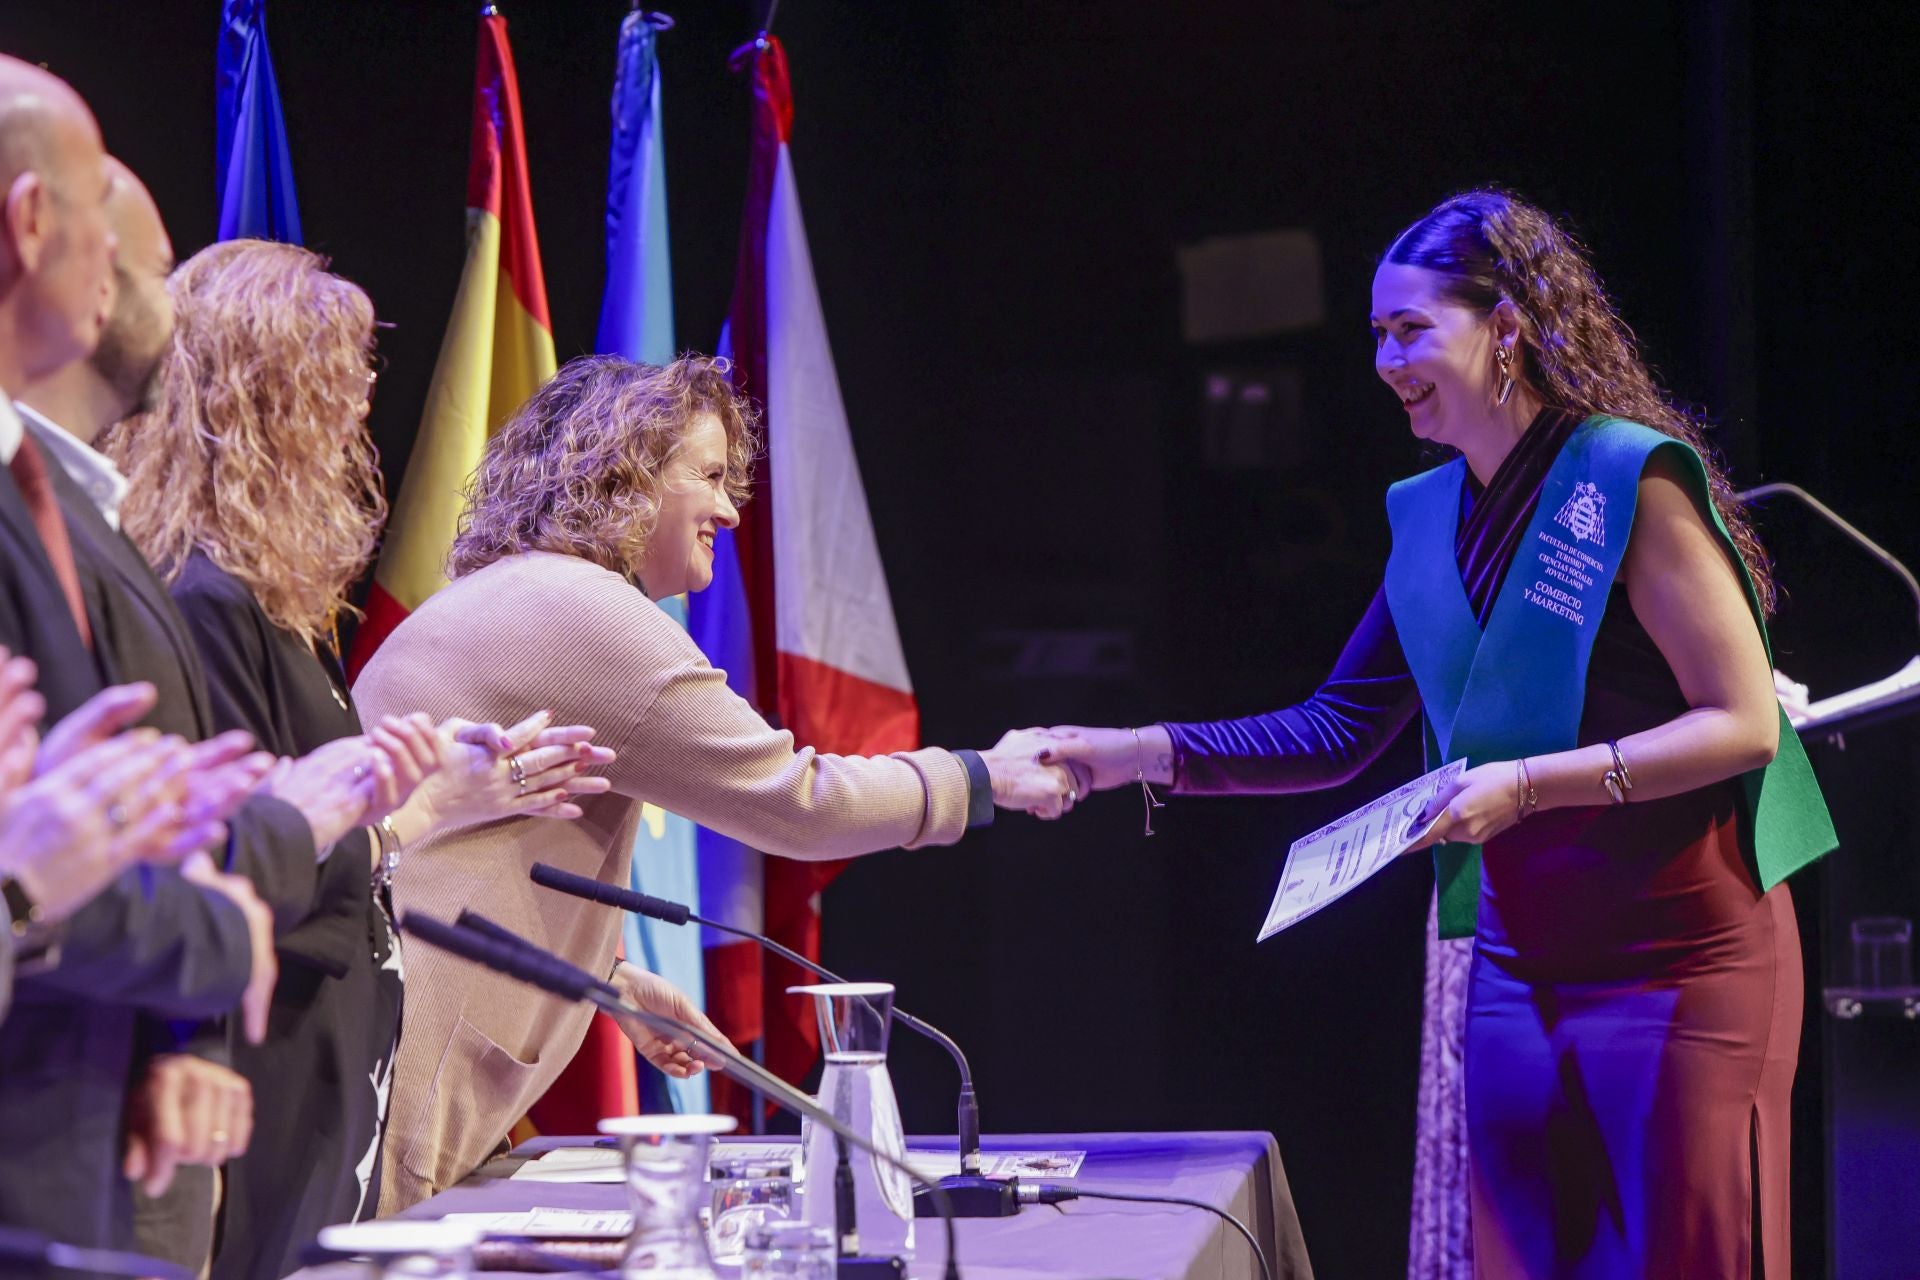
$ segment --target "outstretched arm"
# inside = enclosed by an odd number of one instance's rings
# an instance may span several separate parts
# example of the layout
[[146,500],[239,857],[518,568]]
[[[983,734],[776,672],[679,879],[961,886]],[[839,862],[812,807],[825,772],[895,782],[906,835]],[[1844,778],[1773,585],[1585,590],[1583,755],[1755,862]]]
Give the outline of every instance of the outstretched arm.
[[1339,785],[1353,778],[1380,755],[1419,709],[1419,700],[1382,591],[1377,592],[1327,680],[1305,701],[1283,709],[1235,719],[1104,729],[1063,726],[1050,731],[1057,741],[1047,758],[1089,769],[1095,790],[1112,789],[1138,780],[1171,785],[1181,794],[1269,794],[1305,791]]

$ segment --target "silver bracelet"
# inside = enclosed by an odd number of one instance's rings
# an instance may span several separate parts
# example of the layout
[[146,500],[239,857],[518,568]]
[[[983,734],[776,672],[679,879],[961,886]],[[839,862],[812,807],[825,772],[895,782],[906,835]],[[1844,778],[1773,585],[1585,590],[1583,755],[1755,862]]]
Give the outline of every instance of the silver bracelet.
[[1155,833],[1152,823],[1153,810],[1165,807],[1163,803],[1156,797],[1144,773],[1144,749],[1137,728],[1130,727],[1136,746],[1136,774],[1135,781],[1141,786],[1145,813],[1144,836],[1152,837]]
[[403,845],[391,820],[391,815],[382,818],[373,828],[380,853],[380,860],[372,874],[372,886],[375,892],[390,892],[403,850]]

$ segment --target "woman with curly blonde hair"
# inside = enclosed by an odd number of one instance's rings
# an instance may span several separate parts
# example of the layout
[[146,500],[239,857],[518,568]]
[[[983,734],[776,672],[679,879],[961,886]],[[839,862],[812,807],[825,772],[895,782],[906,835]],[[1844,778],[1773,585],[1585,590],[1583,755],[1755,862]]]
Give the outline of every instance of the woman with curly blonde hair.
[[[452,582],[396,627],[360,675],[355,692],[370,713],[405,706],[488,709],[506,699],[554,708],[562,718],[592,718],[618,752],[610,794],[584,800],[585,820],[551,832],[515,820],[440,837],[406,863],[396,885],[401,908],[449,919],[470,905],[577,965],[613,976],[627,998],[686,1020],[704,1021],[671,988],[615,959],[619,913],[532,886],[527,871],[538,860],[624,887],[643,803],[652,803],[776,856],[831,860],[891,848],[949,844],[992,817],[994,803],[1054,816],[1071,800],[1067,773],[1034,762],[1036,743],[1012,735],[985,753],[932,748],[864,759],[800,749],[738,697],[657,601],[709,586],[716,533],[736,526],[757,442],[753,410],[729,383],[725,362],[691,355],[654,368],[607,355],[573,360],[501,427],[469,485],[467,512],[451,553]],[[457,1182],[482,1162],[570,1060],[586,1033],[589,1013],[457,960],[415,954],[413,992],[393,1090],[392,1139],[386,1146],[382,1211],[389,1214]],[[699,1064],[638,1029],[628,1029],[649,1059],[680,1075]]]
[[[1443,1169],[1470,1202],[1471,1240],[1414,1238],[1412,1275],[1450,1274],[1464,1252],[1478,1277],[1737,1277],[1787,1274],[1790,1097],[1801,1021],[1802,958],[1786,876],[1834,847],[1833,831],[1805,756],[1776,699],[1763,624],[1773,596],[1766,561],[1696,420],[1658,388],[1579,242],[1547,213],[1505,192],[1481,189],[1445,200],[1394,239],[1374,273],[1371,323],[1377,370],[1417,438],[1445,447],[1451,459],[1388,490],[1392,545],[1383,584],[1325,684],[1303,704],[1241,719],[1098,729],[1061,726],[1051,758],[1090,768],[1097,790],[1145,779],[1187,794],[1289,793],[1350,781],[1418,718],[1431,763],[1468,766],[1404,837],[1410,848],[1436,847],[1438,933],[1472,949],[1431,953],[1430,985],[1459,956],[1461,988],[1430,1004],[1422,1119],[1456,1106],[1437,1086],[1460,1059],[1468,1160]],[[1451,1147],[1448,1133],[1422,1140],[1417,1185],[1435,1175],[1428,1152]]]
[[[214,718],[221,729],[247,729],[265,750],[292,757],[363,730],[338,662],[333,626],[375,550],[386,513],[377,459],[364,425],[373,386],[374,309],[362,289],[326,271],[326,259],[298,247],[242,239],[211,246],[181,266],[168,281],[176,323],[148,413],[114,427],[104,446],[130,479],[121,524],[169,586],[204,660]],[[555,728],[541,715],[507,729],[442,718],[437,769],[379,828],[337,845],[324,866],[313,912],[276,939],[281,972],[265,1043],[235,1047],[235,1064],[254,1089],[255,1128],[247,1152],[228,1161],[215,1278],[281,1275],[298,1267],[298,1251],[322,1226],[372,1211],[384,1095],[400,1024],[401,968],[384,898],[401,850],[442,830],[510,816],[579,817],[573,798],[605,789],[605,779],[576,776],[582,768],[612,759],[583,727]]]

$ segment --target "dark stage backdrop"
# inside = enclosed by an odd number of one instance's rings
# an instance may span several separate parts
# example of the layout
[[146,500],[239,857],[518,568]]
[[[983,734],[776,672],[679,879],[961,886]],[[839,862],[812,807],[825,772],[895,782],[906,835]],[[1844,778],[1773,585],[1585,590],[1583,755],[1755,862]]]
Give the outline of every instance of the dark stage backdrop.
[[[1302,696],[1325,670],[1377,582],[1385,551],[1384,485],[1421,465],[1397,405],[1372,376],[1365,315],[1372,261],[1394,231],[1452,189],[1497,180],[1571,216],[1661,372],[1681,395],[1713,405],[1745,479],[1798,478],[1912,559],[1914,222],[1903,98],[1915,25],[1909,4],[1420,5],[1390,3],[1034,4],[786,0],[778,14],[798,101],[793,148],[825,310],[928,741],[982,747],[1010,725],[1201,717],[1257,710]],[[1406,742],[1346,791],[1313,798],[1172,803],[1144,841],[1138,795],[1116,792],[1056,827],[1008,816],[958,849],[876,857],[853,867],[826,896],[830,963],[899,982],[903,1000],[971,1047],[990,1130],[1260,1127],[1278,1134],[1319,1274],[1344,1280],[1403,1272],[1428,871],[1412,860],[1340,907],[1259,948],[1252,941],[1288,841],[1418,767]],[[460,265],[475,6],[463,0],[272,0],[270,24],[309,242],[370,290],[389,329],[373,423],[392,485],[402,472]],[[215,0],[4,0],[0,48],[49,64],[94,102],[109,142],[154,188],[183,258],[212,236]],[[600,302],[607,110],[619,0],[505,0],[524,98],[535,201],[561,358],[587,350]],[[709,349],[727,304],[746,160],[746,99],[723,59],[753,32],[760,2],[686,3],[661,47],[680,342]],[[1196,349],[1181,339],[1177,245],[1286,226],[1313,232],[1324,262],[1325,324],[1281,338]],[[1913,619],[1829,542],[1789,530],[1782,660],[1822,693],[1889,668],[1913,649]],[[1276,376],[1286,405],[1239,464],[1209,446],[1208,377],[1251,372]],[[1803,1057],[1797,1226],[1803,1275],[1820,1274],[1819,1054]],[[899,1045],[896,1078],[912,1129],[950,1128],[948,1067],[919,1044]],[[1797,887],[1808,916],[1819,877]]]

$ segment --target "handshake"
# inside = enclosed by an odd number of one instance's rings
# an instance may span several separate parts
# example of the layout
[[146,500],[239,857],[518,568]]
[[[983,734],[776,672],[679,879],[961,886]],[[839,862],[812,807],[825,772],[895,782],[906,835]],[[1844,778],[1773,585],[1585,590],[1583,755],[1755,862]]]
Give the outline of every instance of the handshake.
[[1095,791],[1111,789],[1141,780],[1157,784],[1172,781],[1172,747],[1166,731],[1157,725],[1139,729],[1058,726],[1010,731],[991,749],[980,753],[992,779],[994,802],[1001,808],[1024,811],[1043,819],[1057,819]]

